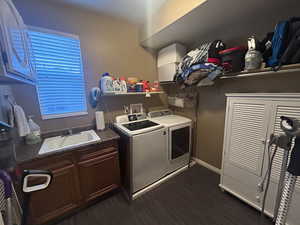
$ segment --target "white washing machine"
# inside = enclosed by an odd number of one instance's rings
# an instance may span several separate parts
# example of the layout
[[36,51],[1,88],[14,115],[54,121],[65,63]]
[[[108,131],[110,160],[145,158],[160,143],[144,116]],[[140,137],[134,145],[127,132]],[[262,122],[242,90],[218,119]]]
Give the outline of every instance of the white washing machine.
[[192,139],[192,120],[188,118],[181,116],[175,115],[169,110],[163,110],[159,111],[148,112],[148,117],[150,120],[167,128],[168,134],[168,173],[171,173],[178,169],[179,169],[189,164],[190,160],[191,153]]
[[120,154],[122,171],[124,180],[123,185],[130,199],[134,198],[135,193],[141,191],[150,185],[158,181],[168,173],[168,160],[167,156],[168,136],[167,128],[162,125],[148,119],[147,119],[146,114],[140,113],[142,114],[134,114],[118,116],[114,125],[121,138],[120,143]]

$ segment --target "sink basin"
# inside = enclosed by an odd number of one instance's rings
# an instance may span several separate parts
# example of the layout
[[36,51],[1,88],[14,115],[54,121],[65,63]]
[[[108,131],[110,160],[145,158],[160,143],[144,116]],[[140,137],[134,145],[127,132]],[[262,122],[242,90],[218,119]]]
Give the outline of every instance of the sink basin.
[[71,135],[62,136],[58,136],[45,139],[40,149],[39,154],[44,154],[52,152],[64,150],[71,149],[99,142],[101,141],[100,137],[96,134],[94,130],[87,130],[89,131],[85,131]]

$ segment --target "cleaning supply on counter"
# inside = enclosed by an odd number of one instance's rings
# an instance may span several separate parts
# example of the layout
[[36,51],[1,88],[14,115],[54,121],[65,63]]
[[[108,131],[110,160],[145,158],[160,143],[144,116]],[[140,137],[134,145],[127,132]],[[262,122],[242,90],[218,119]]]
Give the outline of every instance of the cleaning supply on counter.
[[26,143],[27,144],[36,144],[41,142],[41,130],[38,124],[35,123],[32,118],[34,116],[29,116],[28,124],[30,129],[30,133],[25,137]]
[[139,83],[136,83],[135,90],[136,88],[136,92],[144,92],[144,84],[141,82],[137,82]]
[[21,106],[15,104],[13,107],[14,115],[15,122],[18,130],[18,133],[20,137],[24,137],[29,134],[30,134],[31,131],[23,109]]
[[252,37],[248,39],[248,50],[245,56],[245,70],[252,70],[259,69],[261,66],[263,59],[262,54],[258,51],[256,49],[256,41],[254,37]]
[[145,92],[149,92],[150,90],[150,82],[145,80],[141,83],[143,83],[143,88]]
[[124,77],[120,77],[120,83],[121,89],[121,93],[127,93],[127,87],[126,78]]
[[112,78],[113,82],[112,85],[113,83],[113,91],[116,93],[120,93],[121,91],[121,83],[119,79],[117,78]]
[[128,79],[128,82],[133,83],[137,83],[138,82],[138,78],[136,77],[128,77],[127,81]]
[[150,89],[151,92],[156,92],[160,90],[160,85],[159,81],[155,81],[154,80],[153,85]]
[[110,93],[114,92],[113,84],[113,80],[109,73],[106,73],[102,74],[102,76],[100,80],[100,86],[99,84],[102,93]]
[[130,81],[128,81],[127,86],[127,91],[130,92],[135,92],[136,90],[136,82]]
[[97,130],[104,130],[105,128],[104,112],[102,111],[96,111],[95,114],[96,122],[96,126]]

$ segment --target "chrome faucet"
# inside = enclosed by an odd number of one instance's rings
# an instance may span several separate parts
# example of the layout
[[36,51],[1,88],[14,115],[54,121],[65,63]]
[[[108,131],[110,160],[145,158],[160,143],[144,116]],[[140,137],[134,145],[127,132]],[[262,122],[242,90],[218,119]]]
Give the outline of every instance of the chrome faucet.
[[72,135],[73,134],[73,130],[71,129],[72,128],[68,129],[67,133],[69,134],[67,135]]

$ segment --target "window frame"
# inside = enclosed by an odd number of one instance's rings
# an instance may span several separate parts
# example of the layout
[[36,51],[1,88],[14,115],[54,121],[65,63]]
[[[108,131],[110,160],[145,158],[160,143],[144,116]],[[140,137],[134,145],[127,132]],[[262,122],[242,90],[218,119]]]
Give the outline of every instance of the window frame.
[[[88,103],[87,94],[87,83],[85,74],[84,70],[82,53],[81,42],[79,36],[74,34],[68,33],[63,32],[50,29],[33,26],[27,26],[27,30],[29,31],[33,31],[51,34],[60,35],[60,36],[69,37],[74,39],[79,40],[79,44],[80,50],[79,56],[81,61],[81,70],[84,82],[83,82],[85,99],[84,106],[86,110],[81,112],[75,112],[59,114],[43,115],[42,112],[40,101],[38,86],[36,83],[35,88],[39,104],[39,109],[42,120],[54,119],[71,117],[88,115],[88,106],[87,101]],[[36,71],[36,80],[38,80],[38,74]],[[33,64],[35,68],[35,65],[34,61],[33,59]]]

